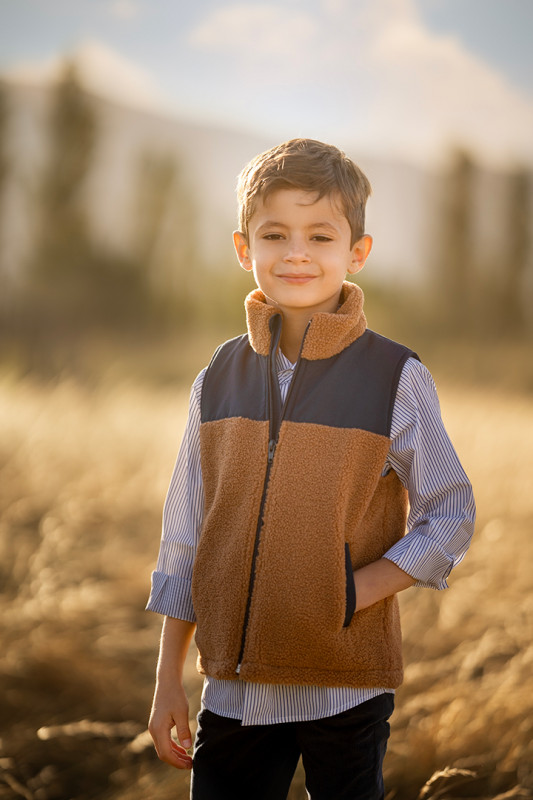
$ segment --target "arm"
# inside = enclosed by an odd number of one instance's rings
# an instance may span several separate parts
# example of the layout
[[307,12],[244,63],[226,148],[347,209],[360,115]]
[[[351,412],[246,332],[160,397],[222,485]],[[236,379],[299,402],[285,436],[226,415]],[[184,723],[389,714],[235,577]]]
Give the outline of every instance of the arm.
[[[191,769],[193,760],[185,751],[192,746],[192,738],[189,725],[189,710],[187,697],[183,685],[183,668],[188,649],[195,629],[194,623],[165,616],[162,632],[155,690],[148,728],[154,742],[158,757],[163,761],[179,769]],[[171,732],[174,727],[182,747],[178,746],[171,737]]]
[[192,386],[188,420],[164,505],[162,534],[157,565],[152,575],[152,587],[147,609],[168,616],[195,622],[191,598],[191,577],[202,520],[204,496],[200,458],[200,404],[204,373],[202,371]]
[[386,558],[382,558],[359,569],[354,572],[354,579],[356,587],[356,610],[360,611],[387,597],[414,585],[416,581],[394,563]]
[[[161,638],[155,690],[149,725],[149,729],[159,758],[178,769],[190,769],[193,761],[185,751],[192,745],[189,724],[188,702],[183,685],[183,667],[195,627],[195,620],[191,597],[191,580],[199,533],[202,521],[203,493],[199,446],[200,402],[203,372],[193,384],[187,424],[164,506],[162,536],[157,566],[152,576],[152,589],[147,608],[165,616]],[[171,732],[175,726],[182,748],[172,740]]]
[[394,469],[409,493],[410,511],[408,521],[408,533],[379,560],[354,573],[358,610],[413,585],[441,589],[447,588],[446,579],[453,567],[462,560],[470,542],[474,527],[475,509],[471,486],[462,468],[444,427],[434,383],[427,369],[411,358],[405,365],[398,387],[391,427],[391,444],[387,466]]

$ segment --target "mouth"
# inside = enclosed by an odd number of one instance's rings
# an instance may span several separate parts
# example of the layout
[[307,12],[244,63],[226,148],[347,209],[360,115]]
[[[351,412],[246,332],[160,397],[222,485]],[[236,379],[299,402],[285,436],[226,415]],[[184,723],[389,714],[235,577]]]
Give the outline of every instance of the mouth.
[[287,283],[298,285],[307,283],[315,279],[316,276],[309,274],[299,274],[285,273],[277,276],[277,277]]

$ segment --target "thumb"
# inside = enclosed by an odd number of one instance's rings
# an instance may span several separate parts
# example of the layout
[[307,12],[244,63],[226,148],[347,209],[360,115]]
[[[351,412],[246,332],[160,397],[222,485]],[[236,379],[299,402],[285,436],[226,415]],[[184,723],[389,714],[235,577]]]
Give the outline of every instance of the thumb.
[[181,715],[175,719],[175,728],[180,743],[185,749],[189,749],[192,745],[192,737],[189,725],[188,715]]

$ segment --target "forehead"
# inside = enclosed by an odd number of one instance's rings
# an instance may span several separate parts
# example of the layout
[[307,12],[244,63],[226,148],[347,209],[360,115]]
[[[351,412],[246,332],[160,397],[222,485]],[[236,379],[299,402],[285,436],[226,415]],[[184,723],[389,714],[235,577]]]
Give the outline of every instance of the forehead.
[[328,194],[319,198],[318,193],[297,189],[278,189],[265,196],[267,197],[259,197],[249,222],[249,226],[256,227],[263,224],[267,221],[282,224],[288,224],[296,222],[303,222],[309,224],[316,224],[323,222],[338,226],[349,225],[344,214],[340,197],[336,194]]

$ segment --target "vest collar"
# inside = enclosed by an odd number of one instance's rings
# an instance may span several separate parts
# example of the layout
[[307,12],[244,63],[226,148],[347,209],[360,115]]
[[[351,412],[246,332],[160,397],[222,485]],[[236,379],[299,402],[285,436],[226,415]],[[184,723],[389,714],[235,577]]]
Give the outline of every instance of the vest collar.
[[[338,354],[363,334],[366,329],[366,320],[363,310],[363,293],[358,285],[344,281],[341,292],[339,309],[334,313],[318,312],[312,316],[301,355],[308,360],[316,360],[328,358]],[[267,304],[264,293],[259,289],[255,289],[246,298],[245,302],[249,340],[254,351],[261,355],[268,356],[271,340],[270,319],[281,312],[275,307]]]

